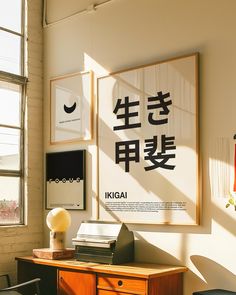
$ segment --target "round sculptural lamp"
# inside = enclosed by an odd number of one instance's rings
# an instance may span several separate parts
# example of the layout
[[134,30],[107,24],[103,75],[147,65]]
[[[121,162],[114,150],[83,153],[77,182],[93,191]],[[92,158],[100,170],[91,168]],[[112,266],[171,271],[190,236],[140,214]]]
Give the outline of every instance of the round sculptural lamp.
[[71,217],[69,213],[66,209],[62,208],[53,208],[48,214],[46,220],[47,226],[49,227],[50,231],[50,249],[53,250],[61,250],[65,249],[65,234],[71,223]]

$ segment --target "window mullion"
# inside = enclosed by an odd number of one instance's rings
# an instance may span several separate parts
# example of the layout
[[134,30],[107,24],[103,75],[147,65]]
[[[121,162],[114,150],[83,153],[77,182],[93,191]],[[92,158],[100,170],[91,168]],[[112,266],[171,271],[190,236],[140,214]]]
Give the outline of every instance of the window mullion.
[[16,177],[21,177],[22,175],[22,171],[20,170],[6,170],[0,169],[0,176],[6,176],[11,177],[9,176]]
[[13,31],[4,27],[1,27],[0,25],[0,30],[3,31],[7,32],[8,33],[22,37],[25,35],[22,33],[18,33],[20,32]]
[[[24,178],[25,164],[24,166],[25,160],[25,148],[24,150],[25,142],[25,112],[26,94],[26,85],[23,85],[21,95],[22,95],[21,100],[21,123],[20,121],[21,127],[20,146],[20,169],[22,178]],[[24,187],[22,184],[21,189],[21,201],[23,202]]]
[[21,73],[24,77],[26,72],[25,69],[25,45],[26,41],[25,36],[25,20],[26,22],[25,14],[26,12],[24,8],[25,8],[25,0],[23,0],[21,1],[22,7],[21,26],[21,31],[22,35],[21,42]]
[[8,125],[0,124],[0,127],[9,128],[14,129],[23,130],[23,127],[22,126],[18,127],[19,126],[14,126]]
[[19,84],[17,85],[22,85],[27,84],[25,83],[29,80],[26,77],[22,76],[21,76],[14,74],[8,72],[0,71],[0,80],[5,82]]

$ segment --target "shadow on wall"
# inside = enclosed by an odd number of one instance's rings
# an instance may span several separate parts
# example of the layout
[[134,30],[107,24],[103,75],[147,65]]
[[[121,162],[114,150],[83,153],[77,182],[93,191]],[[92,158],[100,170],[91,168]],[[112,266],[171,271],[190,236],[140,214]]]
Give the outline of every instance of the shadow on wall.
[[[162,264],[169,264],[182,266],[183,264],[182,258],[181,261],[179,260],[175,257],[157,247],[152,244],[148,243],[141,235],[136,232],[135,233],[135,259],[136,261],[145,262],[150,262],[150,263],[154,262]],[[138,257],[142,257],[139,260]]]
[[[235,291],[235,285],[236,275],[231,272],[225,268],[221,265],[212,260],[202,256],[196,255],[194,255],[190,257],[192,261],[195,266],[201,274],[205,280],[205,289],[213,289],[217,288]],[[203,282],[202,281],[200,285],[199,283],[199,290],[203,290],[204,288]],[[196,282],[195,286],[198,286],[198,282]],[[226,280],[222,280],[223,277]],[[217,281],[218,283],[220,285],[217,285]]]
[[[157,263],[169,265],[175,265],[182,266],[184,263],[182,257],[179,261],[176,257],[171,255],[167,252],[149,243],[144,239],[143,239],[141,235],[135,233],[135,235],[138,239],[139,240],[135,240],[135,256],[137,257],[138,256],[143,258],[138,262],[149,262],[151,263],[155,261]],[[209,287],[208,286],[202,278],[189,269],[184,275],[184,280],[187,281],[191,281],[191,282],[191,286],[190,286],[188,286],[188,293],[184,292],[184,294],[192,294],[192,292],[202,289],[206,289]],[[143,254],[139,256],[139,252]],[[194,289],[191,288],[193,287],[190,287],[194,285]]]
[[[198,275],[196,271],[188,270],[184,275],[184,280],[191,282],[191,286],[186,287],[188,294],[192,294],[193,292],[201,290],[216,289],[216,288],[229,290],[236,291],[235,287],[236,275],[228,270],[224,267],[216,262],[208,258],[198,255],[192,255],[190,258],[192,262],[198,271],[199,273]],[[174,256],[163,250],[149,243],[139,234],[135,231],[135,257],[137,261],[142,262],[149,262],[151,263],[155,261],[157,263],[169,265],[176,265],[180,266],[184,265],[184,261],[186,260],[184,248],[180,259],[178,259]],[[186,246],[185,235],[183,235],[182,242],[183,248]],[[142,257],[138,261],[137,257]]]
[[[138,170],[134,170],[136,171],[129,172],[129,175],[133,177],[147,193],[152,193],[156,195],[160,194],[159,195],[160,199],[164,200],[164,201],[169,199],[169,191],[174,191],[175,193],[176,199],[183,201],[187,203],[190,209],[188,210],[194,214],[195,205],[191,199],[164,177],[159,173],[155,171],[155,182],[151,182],[147,177],[144,182],[144,180]],[[106,135],[107,138],[112,139],[113,142],[118,142],[123,140],[117,136],[113,131],[110,126],[107,125],[102,118],[99,118],[99,122],[100,128]],[[113,160],[113,145],[109,144],[101,146],[100,143],[99,147],[106,156]],[[146,167],[146,161],[141,158],[140,161],[140,167]],[[119,218],[114,215],[115,214],[110,213],[115,220],[119,221]],[[105,166],[103,168],[100,160],[100,171],[105,170]],[[106,208],[106,205],[100,201],[100,205]],[[162,183],[162,186],[157,186],[156,183]],[[190,216],[194,219],[194,215]],[[124,170],[124,167],[121,168]],[[165,218],[168,220],[168,217]]]

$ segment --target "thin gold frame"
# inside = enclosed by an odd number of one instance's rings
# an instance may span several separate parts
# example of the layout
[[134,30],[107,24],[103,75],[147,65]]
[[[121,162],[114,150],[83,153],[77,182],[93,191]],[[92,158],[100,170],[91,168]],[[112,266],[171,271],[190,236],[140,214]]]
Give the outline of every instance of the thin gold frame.
[[[194,65],[195,89],[194,93],[195,101],[195,105],[196,111],[195,122],[196,130],[195,134],[196,144],[196,151],[195,149],[197,155],[196,160],[196,190],[195,209],[195,218],[194,222],[187,223],[166,221],[160,222],[155,222],[155,220],[144,221],[135,219],[131,220],[119,220],[117,217],[116,219],[127,223],[148,224],[154,224],[177,225],[199,225],[201,220],[201,189],[200,172],[199,139],[199,86],[199,80],[198,76],[199,70],[199,52],[191,54],[164,60],[144,65],[122,70],[115,72],[113,72],[106,76],[100,77],[97,80],[97,91],[98,97],[97,114],[97,143],[98,147],[97,152],[97,168],[98,166],[97,177],[98,188],[97,199],[97,219],[104,219],[104,216],[101,216],[101,212],[100,208],[104,205],[101,204],[100,189],[100,185],[101,177],[99,174],[101,162],[100,161],[99,151],[100,149],[99,127],[100,107],[99,82],[104,79],[120,74],[127,72],[144,68],[174,61],[190,57],[194,57]],[[106,169],[110,169],[107,166]]]
[[[69,143],[84,141],[88,141],[92,140],[93,136],[93,71],[83,71],[54,78],[50,80],[50,144],[52,145],[56,144]],[[89,84],[86,89],[89,93],[88,102],[88,106],[86,110],[86,117],[90,119],[88,119],[88,130],[86,135],[78,135],[77,137],[73,137],[69,138],[69,136],[65,136],[65,138],[58,141],[55,135],[56,126],[55,121],[55,114],[57,106],[57,98],[55,93],[55,88],[61,83],[66,83],[68,80],[70,84],[76,78],[80,79],[87,74],[89,78]],[[82,114],[85,110],[84,109],[80,111]],[[80,97],[84,93],[79,93]],[[73,85],[73,88],[77,86]],[[70,91],[69,87],[67,90]],[[66,135],[66,130],[65,133]]]

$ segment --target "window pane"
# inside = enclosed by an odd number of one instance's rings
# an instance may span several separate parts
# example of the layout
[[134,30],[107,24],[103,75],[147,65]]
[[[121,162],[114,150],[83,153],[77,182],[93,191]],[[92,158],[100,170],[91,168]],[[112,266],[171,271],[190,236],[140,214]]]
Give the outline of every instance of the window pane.
[[21,37],[4,31],[0,31],[0,45],[1,43],[0,50],[0,70],[20,75],[21,73],[21,57],[20,59],[21,53]]
[[6,28],[20,33],[21,31],[21,0],[1,0],[0,3],[0,26]]
[[20,204],[20,178],[18,177],[6,177],[2,176],[1,178],[0,176],[0,193],[1,191],[0,198],[0,224],[7,224],[11,223],[12,224],[19,223],[20,221],[20,212],[19,208]]
[[18,85],[10,83],[0,81],[0,124],[8,125],[13,126],[20,127],[21,117],[21,93],[22,87]]
[[[10,128],[6,128],[0,127],[0,169],[7,170],[19,170],[20,168],[20,138],[20,130],[18,130]],[[1,196],[1,187],[0,189],[0,198]]]

